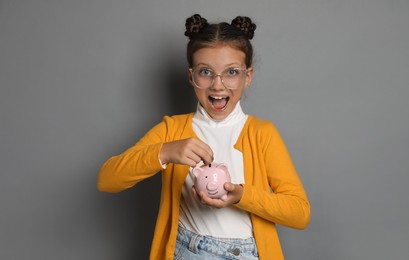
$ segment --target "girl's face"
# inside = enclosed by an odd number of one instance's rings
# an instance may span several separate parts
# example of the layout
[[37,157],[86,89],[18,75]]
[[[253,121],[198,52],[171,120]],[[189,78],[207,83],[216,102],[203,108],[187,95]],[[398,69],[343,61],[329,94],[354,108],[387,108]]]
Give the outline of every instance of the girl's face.
[[[213,82],[204,88],[198,88],[193,81],[193,72],[189,70],[189,81],[193,87],[196,95],[201,105],[214,120],[223,120],[231,113],[240,99],[245,88],[248,87],[252,79],[253,68],[247,68],[247,71],[235,69],[246,69],[245,62],[245,53],[239,50],[233,48],[227,45],[218,45],[215,47],[208,47],[197,50],[193,55],[193,71],[196,71],[195,75],[200,74],[205,76],[213,73],[216,75],[221,74],[222,76],[215,76]],[[226,85],[227,77],[225,80],[225,85],[222,80],[223,75],[231,75],[237,73],[237,72],[245,74],[237,80],[233,80],[234,84]]]

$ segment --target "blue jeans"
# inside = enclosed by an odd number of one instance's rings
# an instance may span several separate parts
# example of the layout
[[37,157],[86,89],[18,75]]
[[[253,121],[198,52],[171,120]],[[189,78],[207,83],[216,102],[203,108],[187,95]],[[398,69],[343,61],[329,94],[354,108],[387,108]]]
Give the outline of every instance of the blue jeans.
[[254,238],[243,239],[221,238],[217,238],[209,236],[203,236],[190,231],[179,226],[174,256],[174,259],[187,259],[191,260],[206,259],[215,259],[231,259],[254,260],[258,260],[258,253]]

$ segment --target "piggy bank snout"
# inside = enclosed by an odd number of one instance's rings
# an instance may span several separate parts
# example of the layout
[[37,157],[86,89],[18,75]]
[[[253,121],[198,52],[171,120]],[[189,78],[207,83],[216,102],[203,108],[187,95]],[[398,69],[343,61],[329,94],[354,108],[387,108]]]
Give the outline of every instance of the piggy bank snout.
[[207,190],[212,191],[217,190],[219,185],[218,184],[217,182],[212,181],[210,182],[206,185]]

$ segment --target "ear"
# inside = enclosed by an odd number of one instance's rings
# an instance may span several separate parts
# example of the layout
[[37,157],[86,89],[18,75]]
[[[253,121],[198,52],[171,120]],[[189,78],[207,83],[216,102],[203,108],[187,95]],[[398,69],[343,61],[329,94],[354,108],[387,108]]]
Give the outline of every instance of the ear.
[[193,82],[192,75],[192,73],[190,69],[192,68],[188,67],[188,80],[191,86],[194,87],[195,86]]
[[245,88],[249,87],[249,86],[252,81],[253,71],[253,67],[249,67],[247,70],[246,78],[245,83]]
[[220,163],[220,164],[215,167],[219,169],[220,169],[226,172],[228,172],[228,169],[226,164],[224,163]]
[[194,167],[192,171],[196,178],[201,172],[203,172],[203,169],[200,167]]

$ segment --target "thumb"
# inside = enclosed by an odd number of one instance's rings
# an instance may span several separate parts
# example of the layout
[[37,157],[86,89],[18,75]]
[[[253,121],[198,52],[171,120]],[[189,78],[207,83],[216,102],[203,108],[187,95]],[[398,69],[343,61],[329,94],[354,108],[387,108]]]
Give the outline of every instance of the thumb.
[[229,192],[234,190],[235,187],[233,186],[235,185],[230,182],[226,182],[224,185],[225,190],[229,191]]

